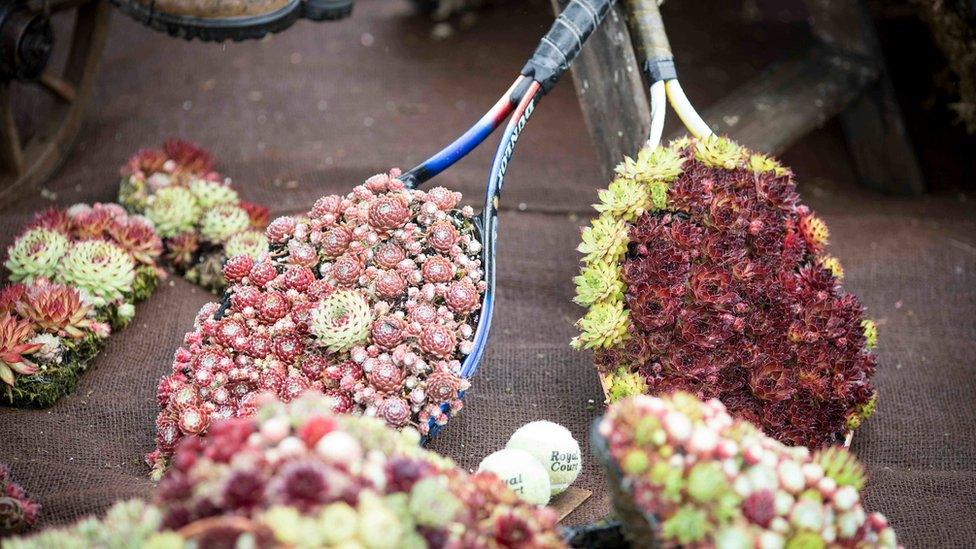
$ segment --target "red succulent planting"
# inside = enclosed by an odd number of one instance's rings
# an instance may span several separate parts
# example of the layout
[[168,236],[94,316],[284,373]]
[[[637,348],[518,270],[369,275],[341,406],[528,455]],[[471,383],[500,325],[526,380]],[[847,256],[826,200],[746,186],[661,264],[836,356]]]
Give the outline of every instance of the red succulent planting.
[[16,311],[22,318],[35,325],[38,329],[73,339],[81,339],[91,332],[94,322],[89,316],[91,306],[82,302],[78,291],[67,286],[55,284],[37,284],[26,289],[15,305]]
[[668,148],[642,152],[637,161],[630,160],[617,169],[621,177],[601,197],[603,214],[585,234],[581,249],[587,256],[583,275],[577,278],[579,302],[592,308],[580,323],[583,332],[575,345],[592,349],[611,398],[638,392],[653,394],[688,391],[700,398],[720,398],[733,414],[750,420],[782,442],[815,448],[837,443],[871,413],[876,393],[869,380],[877,365],[867,335],[863,309],[856,297],[844,291],[834,269],[835,259],[825,263],[826,226],[798,201],[791,172],[765,157],[752,155],[729,141],[717,138],[701,142],[679,142]]
[[173,161],[177,166],[179,170],[188,172],[197,175],[205,175],[212,172],[214,163],[212,155],[195,144],[181,139],[170,138],[164,141],[163,152],[168,159]]
[[175,442],[187,435],[206,434],[207,426],[223,417],[244,417],[254,413],[253,397],[260,392],[270,392],[286,402],[307,389],[329,395],[334,410],[380,417],[393,427],[413,426],[426,435],[432,424],[442,424],[461,409],[460,394],[470,386],[460,373],[463,360],[472,350],[476,316],[485,287],[480,259],[480,245],[474,237],[470,210],[442,210],[441,206],[456,205],[461,197],[443,188],[432,194],[406,188],[396,172],[373,177],[346,196],[321,197],[305,216],[276,218],[267,228],[270,252],[259,260],[238,256],[223,264],[223,276],[232,283],[222,305],[206,305],[174,358],[172,373],[160,387],[157,450],[147,458],[158,471],[166,467]]
[[265,206],[256,204],[242,199],[238,205],[247,212],[251,222],[252,227],[259,230],[267,226],[269,221],[269,208]]
[[200,247],[198,235],[192,232],[183,232],[167,239],[165,258],[172,266],[178,270],[183,270],[191,266],[196,253]]
[[15,374],[28,375],[37,372],[37,366],[26,357],[39,349],[41,345],[29,341],[33,334],[33,328],[28,322],[24,322],[8,313],[3,313],[0,317],[0,380],[10,386],[15,386]]
[[36,524],[40,509],[40,505],[31,501],[22,487],[13,481],[9,467],[4,464],[0,464],[0,536],[3,536],[20,533],[32,527]]
[[491,473],[468,474],[448,460],[418,447],[416,431],[396,432],[375,419],[333,415],[327,396],[306,394],[287,406],[261,395],[256,397],[257,417],[217,420],[206,438],[187,438],[177,445],[171,467],[159,484],[154,504],[163,516],[161,528],[183,532],[206,530],[211,540],[219,534],[227,547],[237,544],[241,528],[228,529],[226,525],[247,523],[247,531],[266,531],[268,546],[356,547],[563,547],[553,509],[528,505]]

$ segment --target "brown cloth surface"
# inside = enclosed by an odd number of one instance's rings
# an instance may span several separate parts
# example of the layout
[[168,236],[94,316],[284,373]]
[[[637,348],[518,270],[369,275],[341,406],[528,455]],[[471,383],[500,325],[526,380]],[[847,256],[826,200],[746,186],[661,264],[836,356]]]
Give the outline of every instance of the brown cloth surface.
[[[155,34],[116,13],[95,99],[81,140],[62,171],[47,186],[60,204],[114,199],[119,165],[136,149],[175,135],[196,141],[212,150],[247,199],[269,204],[275,214],[304,210],[320,195],[346,191],[367,176],[394,166],[408,167],[466,128],[504,89],[549,23],[545,11],[496,10],[446,43],[429,40],[429,23],[411,15],[408,2],[359,0],[352,20],[323,26],[304,23],[266,41],[223,45],[188,44]],[[974,359],[976,355],[976,208],[961,195],[895,199],[858,188],[837,128],[828,127],[805,138],[783,157],[798,173],[803,197],[826,218],[834,236],[831,251],[844,262],[847,288],[860,296],[880,325],[879,410],[855,435],[854,450],[869,468],[869,509],[885,512],[908,547],[968,546],[976,540],[972,511],[976,506],[976,452]],[[501,217],[497,306],[490,348],[466,400],[467,408],[431,445],[471,469],[524,422],[543,418],[565,424],[585,446],[589,425],[602,411],[599,383],[586,355],[568,347],[580,309],[572,303],[578,233],[601,182],[571,87],[565,82],[539,106],[511,167]],[[0,457],[43,507],[43,524],[62,523],[106,508],[113,500],[152,493],[142,456],[153,448],[156,386],[196,311],[211,296],[181,279],[173,278],[139,309],[132,326],[113,336],[75,392],[48,411],[0,410]],[[689,95],[706,105],[794,42],[790,25],[772,25],[755,34],[704,34],[677,10],[671,13],[675,51],[682,51]],[[480,201],[490,153],[490,145],[435,181],[464,192],[469,201]],[[595,494],[566,521],[573,524],[599,519],[609,510],[602,478],[586,458],[578,486]],[[19,227],[48,202],[37,194],[1,207],[0,246],[7,247]]]

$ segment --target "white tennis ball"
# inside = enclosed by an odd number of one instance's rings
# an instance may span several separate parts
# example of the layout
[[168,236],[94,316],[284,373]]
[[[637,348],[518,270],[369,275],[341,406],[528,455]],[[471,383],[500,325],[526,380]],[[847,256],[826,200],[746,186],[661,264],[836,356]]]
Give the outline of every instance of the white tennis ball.
[[582,466],[582,457],[580,447],[569,430],[558,424],[548,421],[535,421],[522,426],[512,436],[506,445],[506,449],[518,449],[530,453],[543,465],[549,476],[553,496],[565,491],[579,476]]
[[543,505],[549,502],[551,490],[549,475],[535,457],[525,451],[509,449],[504,449],[495,452],[484,458],[479,466],[479,471],[487,471],[496,474],[512,490],[523,500],[531,504]]

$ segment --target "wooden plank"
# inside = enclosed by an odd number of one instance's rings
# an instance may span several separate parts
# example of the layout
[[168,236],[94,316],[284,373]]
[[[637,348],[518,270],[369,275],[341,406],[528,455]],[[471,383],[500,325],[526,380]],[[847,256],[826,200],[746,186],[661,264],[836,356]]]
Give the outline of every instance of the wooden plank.
[[[650,113],[646,87],[632,45],[624,9],[619,1],[599,28],[591,36],[572,66],[573,80],[586,124],[604,176],[608,181],[612,176],[614,167],[626,156],[633,156],[645,142],[650,128]],[[559,13],[569,0],[551,0],[554,12]]]
[[899,194],[919,194],[925,192],[925,184],[889,77],[886,71],[884,58],[869,13],[861,0],[805,0],[813,33],[822,42],[853,54],[870,58],[879,69],[879,78],[876,84],[852,102],[840,115],[842,124],[856,168],[865,184],[882,191]]
[[796,141],[840,112],[865,90],[878,74],[861,58],[838,53],[835,49],[821,46],[812,48],[784,62],[772,66],[703,112],[703,117],[717,134],[726,134],[747,147],[772,154],[779,154]]

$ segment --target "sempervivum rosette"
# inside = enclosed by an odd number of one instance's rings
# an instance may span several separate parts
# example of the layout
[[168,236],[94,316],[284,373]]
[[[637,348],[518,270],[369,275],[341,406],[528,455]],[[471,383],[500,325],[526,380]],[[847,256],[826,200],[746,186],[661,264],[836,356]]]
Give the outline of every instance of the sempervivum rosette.
[[804,447],[788,447],[769,437],[748,422],[732,418],[717,398],[703,403],[688,393],[678,392],[668,397],[633,396],[611,406],[594,431],[594,448],[607,469],[617,515],[623,520],[625,533],[636,546],[727,547],[874,547],[897,548],[896,534],[881,514],[865,512],[859,493],[865,482],[863,467],[844,448],[832,447],[812,454]]
[[40,509],[40,505],[33,502],[29,499],[24,489],[18,484],[13,482],[10,470],[5,464],[0,463],[0,537],[20,533],[32,527],[36,522]]
[[87,526],[50,531],[11,542],[11,548],[82,546],[109,547],[333,547],[375,549],[442,547],[564,547],[556,527],[557,515],[553,509],[526,504],[493,473],[468,474],[449,459],[418,447],[419,434],[413,430],[394,431],[377,419],[333,414],[328,397],[308,392],[286,405],[267,394],[253,397],[251,417],[218,420],[212,427],[209,438],[187,438],[177,446],[172,467],[160,481],[152,505],[132,501],[116,505],[103,521],[89,520]]
[[80,290],[89,302],[98,306],[121,300],[126,293],[131,293],[135,279],[134,262],[131,256],[115,244],[103,241],[88,240],[75,243],[64,257],[59,267],[56,279]]
[[8,249],[7,266],[15,283],[0,289],[0,344],[4,349],[0,364],[0,401],[17,406],[49,406],[71,390],[112,329],[124,327],[135,314],[134,303],[149,296],[164,273],[156,263],[163,250],[162,243],[151,222],[139,216],[129,216],[121,206],[111,204],[78,205],[65,210],[53,209],[41,212]]
[[[492,473],[469,475],[448,459],[418,447],[419,434],[414,430],[393,431],[376,419],[332,415],[330,402],[323,395],[307,394],[287,405],[272,401],[259,409],[254,417],[217,421],[209,437],[185,439],[176,450],[172,468],[160,482],[155,501],[164,514],[162,526],[184,532],[194,532],[194,523],[213,517],[242,517],[254,521],[256,530],[284,546],[404,548],[411,547],[561,547],[554,510],[526,505]],[[211,536],[224,531],[216,521]],[[240,532],[230,531],[226,547]]]
[[858,298],[840,289],[840,262],[825,253],[827,226],[798,201],[791,172],[771,159],[748,151],[724,138],[712,137],[702,141],[680,140],[665,148],[646,149],[617,167],[617,178],[600,194],[599,215],[582,233],[583,268],[577,283],[577,302],[589,309],[578,325],[581,332],[572,345],[593,350],[609,400],[640,393],[661,394],[683,389],[704,398],[720,398],[734,415],[748,419],[782,442],[815,448],[838,442],[872,413],[876,395],[869,379],[875,369],[875,325],[864,317]]
[[70,243],[67,237],[59,231],[43,227],[36,227],[26,231],[8,249],[8,257],[4,264],[10,272],[10,280],[17,282],[24,281],[28,283],[39,277],[46,278],[52,278],[57,270],[59,263],[69,248]]
[[426,436],[432,423],[442,425],[461,408],[460,394],[470,386],[461,375],[462,360],[471,352],[476,316],[485,287],[480,261],[480,245],[474,237],[470,208],[457,209],[460,195],[447,189],[407,190],[394,172],[373,177],[345,197],[334,195],[321,198],[304,217],[279,217],[269,225],[270,256],[257,261],[245,255],[231,258],[224,267],[224,276],[232,283],[219,310],[217,303],[205,306],[175,357],[172,374],[159,385],[158,449],[147,458],[156,469],[165,468],[167,459],[180,437],[203,434],[214,419],[251,414],[250,397],[257,391],[272,391],[285,401],[309,388],[331,395],[335,411],[378,416],[394,427],[413,426]]
[[227,258],[245,253],[255,259],[267,252],[268,243],[261,232],[267,223],[268,209],[242,200],[230,182],[213,170],[213,159],[209,154],[191,143],[170,139],[159,149],[144,149],[133,156],[121,170],[122,178],[118,200],[131,212],[143,214],[153,221],[165,244],[165,259],[178,273],[212,291],[221,291],[226,285],[220,270]]

